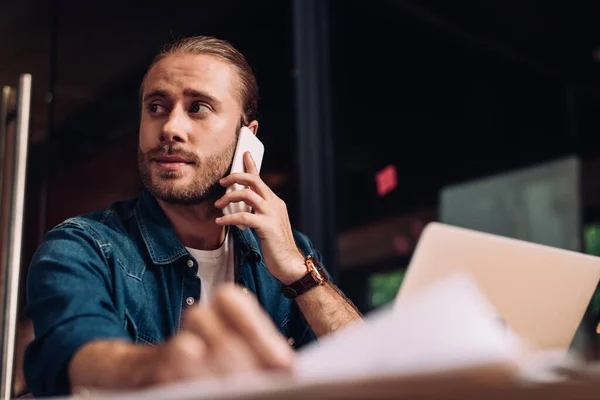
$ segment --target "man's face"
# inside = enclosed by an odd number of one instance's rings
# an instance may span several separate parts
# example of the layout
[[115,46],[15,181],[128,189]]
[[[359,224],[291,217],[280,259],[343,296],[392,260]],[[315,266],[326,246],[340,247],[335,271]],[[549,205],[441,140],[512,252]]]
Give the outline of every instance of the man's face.
[[160,61],[151,68],[143,84],[142,108],[139,137],[138,164],[143,184],[158,199],[175,204],[195,204],[220,196],[224,190],[217,182],[228,173],[235,148],[242,112],[241,103],[238,96],[237,77],[231,66],[215,57],[202,54],[174,54]]

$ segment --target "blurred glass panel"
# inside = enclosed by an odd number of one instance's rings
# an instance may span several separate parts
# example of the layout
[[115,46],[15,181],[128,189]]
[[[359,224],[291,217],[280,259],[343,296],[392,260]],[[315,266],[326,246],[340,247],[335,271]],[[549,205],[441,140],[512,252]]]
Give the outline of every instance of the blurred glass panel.
[[471,181],[445,187],[440,194],[440,221],[448,224],[574,251],[580,251],[582,247],[581,228],[582,213],[581,208],[582,201],[580,188],[581,164],[577,156],[558,160]]

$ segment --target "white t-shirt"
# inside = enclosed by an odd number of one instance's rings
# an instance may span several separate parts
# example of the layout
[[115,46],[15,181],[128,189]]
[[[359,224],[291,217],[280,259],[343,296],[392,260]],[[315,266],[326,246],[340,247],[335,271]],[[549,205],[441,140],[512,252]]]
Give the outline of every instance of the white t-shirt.
[[200,301],[205,302],[211,299],[215,287],[221,284],[234,282],[234,261],[233,241],[228,229],[224,242],[221,247],[215,250],[200,250],[187,247],[188,250],[198,263],[198,276],[201,281],[201,290]]

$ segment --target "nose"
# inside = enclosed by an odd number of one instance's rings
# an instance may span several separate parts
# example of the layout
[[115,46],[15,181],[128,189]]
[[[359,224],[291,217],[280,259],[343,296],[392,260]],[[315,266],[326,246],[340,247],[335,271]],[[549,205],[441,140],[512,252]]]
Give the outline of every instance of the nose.
[[160,139],[162,144],[173,142],[184,143],[188,141],[188,134],[191,128],[191,124],[187,115],[180,107],[174,107],[170,114],[168,119],[163,126]]

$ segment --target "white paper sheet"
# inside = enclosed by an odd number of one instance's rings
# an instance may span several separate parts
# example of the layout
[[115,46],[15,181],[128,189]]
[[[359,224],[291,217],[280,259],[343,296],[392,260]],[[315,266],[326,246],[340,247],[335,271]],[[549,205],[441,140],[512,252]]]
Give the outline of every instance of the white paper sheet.
[[388,308],[368,317],[366,323],[350,327],[311,346],[301,353],[298,368],[299,377],[303,380],[320,380],[343,379],[360,376],[416,373],[451,369],[474,365],[502,362],[515,362],[523,345],[510,330],[499,324],[497,315],[484,296],[468,276],[457,274],[448,277],[426,288],[396,308]]

